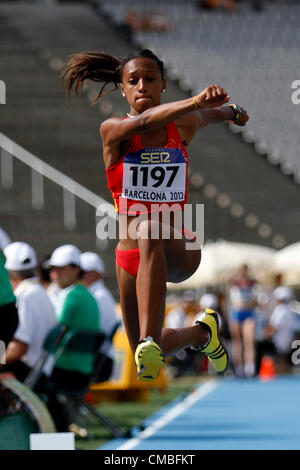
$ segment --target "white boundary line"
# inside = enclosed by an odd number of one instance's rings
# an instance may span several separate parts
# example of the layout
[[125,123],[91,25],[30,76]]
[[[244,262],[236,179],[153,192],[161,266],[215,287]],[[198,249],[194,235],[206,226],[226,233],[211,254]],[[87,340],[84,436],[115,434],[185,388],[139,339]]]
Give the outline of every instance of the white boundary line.
[[196,391],[191,394],[180,403],[178,404],[143,431],[139,433],[137,437],[129,440],[125,443],[115,450],[130,450],[137,446],[141,441],[153,435],[153,434],[176,418],[196,402],[201,399],[217,387],[219,381],[215,380],[210,380],[210,381],[199,387]]

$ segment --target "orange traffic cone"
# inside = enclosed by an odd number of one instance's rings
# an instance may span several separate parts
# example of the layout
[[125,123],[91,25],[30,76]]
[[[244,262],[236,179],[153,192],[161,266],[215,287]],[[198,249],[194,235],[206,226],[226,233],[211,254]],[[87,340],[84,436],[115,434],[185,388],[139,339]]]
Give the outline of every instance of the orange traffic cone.
[[274,362],[271,356],[263,356],[261,363],[259,374],[259,379],[262,381],[269,381],[274,379],[276,374],[275,369]]

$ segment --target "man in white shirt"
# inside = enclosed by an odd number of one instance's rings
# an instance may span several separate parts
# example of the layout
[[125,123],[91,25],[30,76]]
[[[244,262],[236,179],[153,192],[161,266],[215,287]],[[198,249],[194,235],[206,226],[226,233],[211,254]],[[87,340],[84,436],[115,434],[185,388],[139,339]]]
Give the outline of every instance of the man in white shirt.
[[[19,315],[19,325],[14,334],[13,338],[8,345],[6,352],[6,363],[5,370],[13,372],[19,381],[23,381],[39,359],[42,351],[42,346],[46,337],[49,332],[57,323],[54,308],[45,290],[41,285],[36,275],[37,260],[35,252],[32,247],[22,242],[15,242],[7,246],[4,250],[4,254],[6,258],[5,268],[9,271],[10,279],[17,300],[17,304]],[[43,373],[47,375],[51,374],[51,363],[49,362],[44,365]]]
[[274,290],[273,297],[277,300],[277,304],[270,317],[269,322],[265,329],[265,338],[271,338],[276,350],[277,355],[282,367],[283,367],[285,372],[290,364],[289,356],[290,357],[292,350],[292,343],[294,338],[296,325],[296,318],[294,313],[289,306],[289,304],[293,297],[292,289],[284,286],[280,286]]
[[[96,299],[99,309],[101,330],[108,336],[110,336],[113,330],[119,322],[116,312],[116,303],[112,295],[104,283],[103,278],[105,271],[104,262],[98,254],[91,252],[85,252],[80,255],[81,268],[83,272],[82,278],[82,282]],[[115,353],[113,345],[111,341],[105,340],[99,352],[106,354],[107,358],[98,378],[99,381],[106,380],[111,376]]]

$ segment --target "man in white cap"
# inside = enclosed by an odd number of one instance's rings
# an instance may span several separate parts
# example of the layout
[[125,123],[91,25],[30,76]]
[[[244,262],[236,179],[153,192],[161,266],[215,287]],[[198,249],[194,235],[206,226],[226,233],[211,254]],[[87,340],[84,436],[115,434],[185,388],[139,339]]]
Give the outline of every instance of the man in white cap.
[[292,343],[294,338],[296,326],[296,319],[295,314],[290,308],[289,304],[293,298],[293,292],[289,287],[283,286],[279,286],[274,290],[273,295],[277,302],[277,304],[270,317],[269,322],[265,329],[264,334],[266,339],[271,339],[275,347],[279,366],[283,372],[289,371],[288,370],[291,365],[290,358],[292,350]]
[[[61,246],[54,250],[48,262],[51,272],[51,279],[56,282],[60,289],[57,299],[56,308],[56,314],[58,322],[66,326],[68,330],[75,329],[85,329],[99,331],[100,329],[99,312],[97,303],[92,295],[81,282],[81,270],[80,251],[76,246],[68,244]],[[65,387],[76,390],[86,385],[90,379],[90,375],[93,371],[94,359],[91,354],[71,352],[66,352],[60,357],[56,363],[51,376],[51,380],[61,387]],[[68,430],[71,423],[66,409],[53,394],[48,404],[48,407],[54,419],[57,430],[62,432]]]
[[[5,267],[8,271],[10,276],[10,280],[17,300],[17,304],[19,315],[19,324],[17,329],[14,334],[13,338],[8,345],[6,353],[6,363],[5,370],[11,371],[20,381],[24,381],[29,372],[33,368],[40,357],[42,350],[42,346],[47,335],[52,328],[57,324],[54,309],[46,292],[39,282],[35,272],[37,265],[37,260],[35,252],[31,246],[23,242],[15,242],[7,246],[4,250],[4,254],[6,258]],[[49,362],[45,367],[43,371],[47,376],[51,371],[51,365]]]
[[[105,269],[103,261],[99,255],[93,252],[85,252],[80,256],[81,268],[83,272],[82,279],[83,284],[84,284],[95,298],[98,304],[101,322],[101,330],[109,337],[116,326],[118,322],[116,311],[116,303],[112,295],[104,283],[103,277],[105,273]],[[114,349],[111,341],[105,341],[100,350],[101,353],[106,355],[106,359],[100,372],[99,381],[106,380],[111,376],[114,357]]]
[[10,242],[8,235],[0,227],[0,319],[1,323],[0,334],[0,341],[2,342],[0,346],[0,364],[5,361],[4,355],[2,358],[3,350],[3,345],[6,347],[11,340],[15,331],[16,331],[18,324],[18,312],[16,306],[16,300],[9,278],[8,272],[5,268],[5,259],[3,251]]

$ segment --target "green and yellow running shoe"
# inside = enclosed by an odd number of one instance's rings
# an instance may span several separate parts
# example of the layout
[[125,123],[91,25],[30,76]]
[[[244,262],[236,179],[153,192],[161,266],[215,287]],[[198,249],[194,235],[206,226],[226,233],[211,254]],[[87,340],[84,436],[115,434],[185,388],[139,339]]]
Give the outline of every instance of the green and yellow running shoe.
[[135,361],[137,368],[138,373],[137,378],[138,381],[147,382],[153,382],[158,376],[161,369],[165,362],[164,356],[159,346],[154,342],[152,337],[149,336],[140,342],[136,349],[135,354]]
[[196,319],[195,323],[199,324],[203,329],[207,330],[210,336],[209,342],[205,346],[199,349],[200,351],[207,355],[210,362],[218,373],[225,372],[228,364],[228,354],[225,348],[221,342],[218,336],[219,322],[217,313],[213,310],[206,308],[199,315]]

